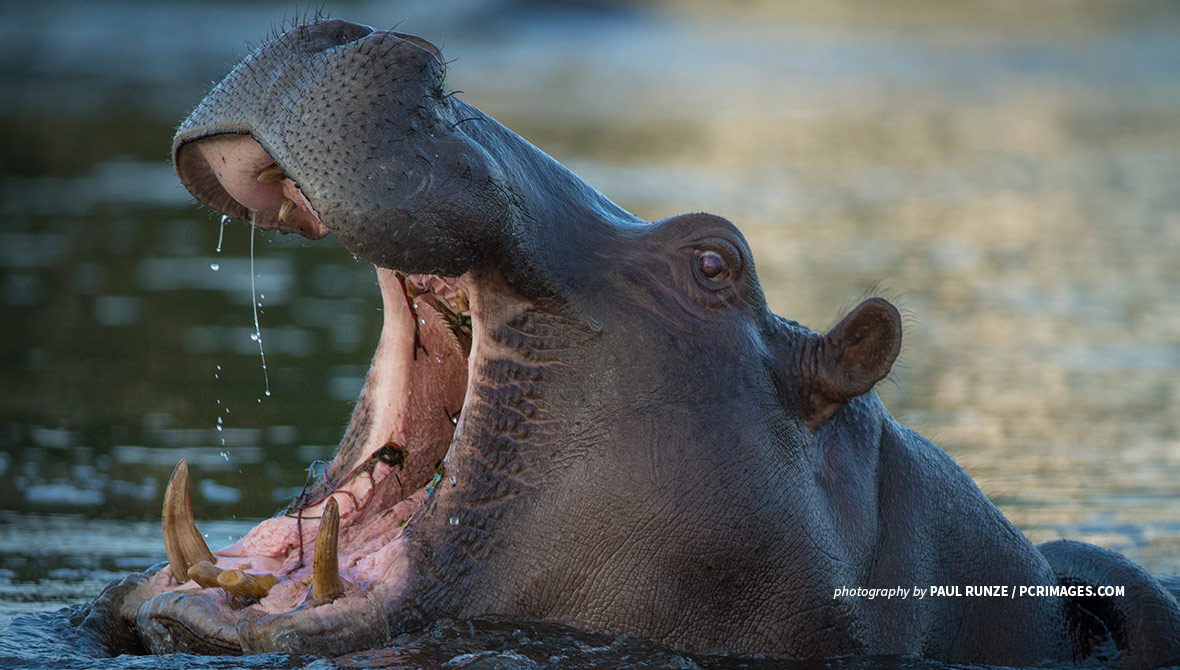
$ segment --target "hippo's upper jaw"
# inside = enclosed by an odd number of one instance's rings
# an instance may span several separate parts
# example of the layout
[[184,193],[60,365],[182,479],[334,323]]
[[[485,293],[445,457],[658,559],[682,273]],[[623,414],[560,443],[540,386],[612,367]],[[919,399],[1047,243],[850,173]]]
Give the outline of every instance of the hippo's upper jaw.
[[179,129],[174,141],[174,161],[182,182],[199,201],[232,217],[251,221],[259,228],[275,228],[317,239],[331,232],[359,257],[408,273],[463,274],[489,249],[497,221],[507,220],[505,195],[498,190],[496,168],[481,149],[453,126],[475,114],[462,115],[463,106],[445,95],[442,86],[444,66],[435,47],[418,38],[337,20],[296,28],[250,55],[204,99]]

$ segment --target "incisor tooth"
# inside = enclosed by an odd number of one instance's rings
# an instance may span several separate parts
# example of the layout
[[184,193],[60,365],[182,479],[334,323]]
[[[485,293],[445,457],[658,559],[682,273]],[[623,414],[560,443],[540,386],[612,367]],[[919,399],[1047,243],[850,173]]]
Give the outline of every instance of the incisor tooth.
[[252,575],[238,569],[224,570],[216,578],[217,584],[231,595],[248,598],[260,599],[266,596],[271,588],[280,581],[272,574],[264,574]]
[[295,207],[295,202],[289,199],[284,199],[283,203],[282,203],[278,212],[278,222],[285,222]]
[[201,561],[191,565],[188,569],[187,574],[188,578],[195,582],[203,588],[210,588],[219,586],[218,577],[223,571],[207,561]]
[[330,497],[324,508],[316,540],[313,562],[312,597],[313,602],[318,605],[330,602],[341,596],[343,592],[337,559],[337,550],[339,523],[339,512],[338,505],[334,497]]
[[196,526],[191,506],[187,461],[183,458],[173,471],[165,492],[162,513],[162,524],[166,555],[175,578],[180,583],[187,581],[189,568],[194,564],[203,561],[213,564],[217,560],[207,546]]
[[264,183],[273,183],[281,180],[285,177],[277,164],[272,164],[262,170],[257,176],[257,181]]

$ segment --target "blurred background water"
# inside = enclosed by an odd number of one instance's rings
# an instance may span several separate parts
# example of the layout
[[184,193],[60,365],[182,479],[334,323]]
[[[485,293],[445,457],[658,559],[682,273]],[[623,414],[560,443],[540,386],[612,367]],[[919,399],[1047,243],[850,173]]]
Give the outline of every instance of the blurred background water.
[[[903,360],[880,391],[891,411],[953,455],[1009,517],[1036,542],[1068,536],[1116,548],[1158,574],[1180,574],[1180,4],[1164,1],[926,2],[529,2],[521,0],[335,1],[324,6],[330,15],[421,35],[441,45],[451,65],[448,85],[631,210],[649,220],[700,209],[735,220],[752,243],[762,284],[775,311],[821,330],[867,293],[882,294],[901,304],[907,314]],[[300,14],[287,2],[52,2],[0,2],[0,611],[3,617],[89,600],[110,579],[164,558],[158,523],[162,486],[178,457],[191,461],[197,517],[212,546],[221,546],[282,506],[303,483],[309,461],[330,456],[345,424],[378,336],[380,302],[372,267],[356,261],[336,243],[258,233],[253,261],[271,395],[267,398],[251,309],[249,228],[195,207],[168,163],[171,133],[191,108],[254,45]]]

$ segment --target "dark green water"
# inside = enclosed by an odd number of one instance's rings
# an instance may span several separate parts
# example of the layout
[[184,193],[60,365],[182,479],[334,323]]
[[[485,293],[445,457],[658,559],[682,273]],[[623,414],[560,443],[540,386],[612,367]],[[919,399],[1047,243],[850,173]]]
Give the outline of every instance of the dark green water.
[[[1035,542],[1069,536],[1116,548],[1159,574],[1180,574],[1180,13],[1175,3],[1038,3],[1038,7],[924,4],[818,3],[786,10],[767,2],[720,10],[709,3],[581,6],[546,9],[523,3],[337,2],[325,8],[333,15],[427,36],[452,58],[450,86],[646,219],[703,209],[734,219],[750,238],[767,295],[777,312],[820,329],[869,291],[895,298],[908,312],[903,362],[880,391],[891,411],[947,449]],[[4,2],[0,40],[0,620],[89,600],[110,579],[162,559],[158,504],[168,473],[182,455],[193,466],[197,517],[213,546],[224,544],[283,505],[303,483],[309,461],[331,456],[377,340],[380,303],[372,270],[335,244],[257,233],[238,221],[227,224],[192,204],[168,164],[171,131],[214,81],[293,12],[285,3]],[[251,261],[267,368],[264,377],[251,309]],[[25,636],[45,633],[27,622],[10,630]]]

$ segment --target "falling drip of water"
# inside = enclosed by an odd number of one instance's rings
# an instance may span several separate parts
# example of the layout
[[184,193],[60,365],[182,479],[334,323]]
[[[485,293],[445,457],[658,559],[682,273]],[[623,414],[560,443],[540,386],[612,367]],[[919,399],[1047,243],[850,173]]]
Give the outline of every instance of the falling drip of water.
[[450,517],[449,520],[449,524],[452,526],[458,526],[459,524],[459,520],[455,517]]
[[210,266],[211,270],[215,272],[219,271],[220,267],[219,263],[211,263]]
[[264,395],[268,397],[271,395],[269,387],[269,380],[258,319],[258,301],[255,286],[254,255],[254,244],[256,227],[251,226],[250,250],[250,277],[254,324],[255,331],[250,338],[258,343],[264,376],[264,382],[265,386]]
[[[221,254],[224,231],[229,219],[228,215],[222,215],[219,230],[219,235],[216,252]],[[214,271],[215,271],[219,268],[213,267]]]

